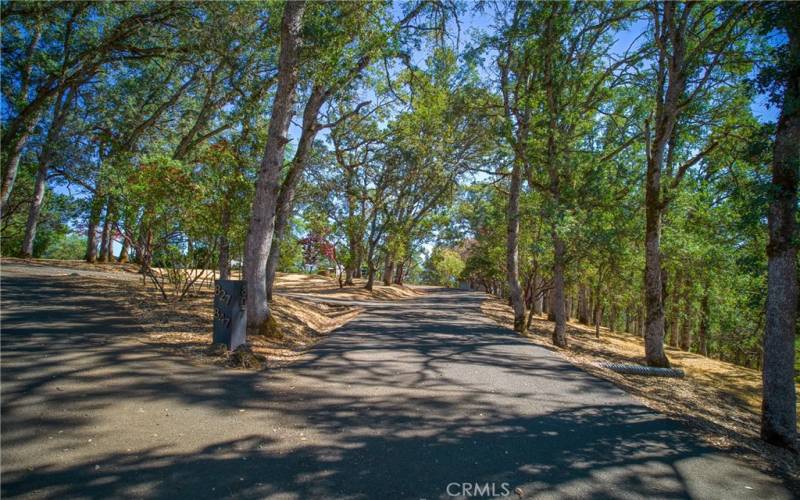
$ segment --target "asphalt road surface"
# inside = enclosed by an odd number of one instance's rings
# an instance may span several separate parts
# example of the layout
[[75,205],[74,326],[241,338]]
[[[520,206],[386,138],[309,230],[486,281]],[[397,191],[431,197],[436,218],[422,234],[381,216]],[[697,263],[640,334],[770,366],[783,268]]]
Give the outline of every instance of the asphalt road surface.
[[98,294],[75,288],[79,276],[51,276],[19,266],[2,267],[2,497],[45,498],[277,498],[428,499],[500,496],[537,498],[792,498],[781,482],[697,443],[683,426],[649,410],[609,382],[594,377],[481,317],[479,293],[441,290],[413,300],[377,304],[320,343],[302,362],[281,370],[252,373],[197,366],[137,340],[143,333],[133,318]]

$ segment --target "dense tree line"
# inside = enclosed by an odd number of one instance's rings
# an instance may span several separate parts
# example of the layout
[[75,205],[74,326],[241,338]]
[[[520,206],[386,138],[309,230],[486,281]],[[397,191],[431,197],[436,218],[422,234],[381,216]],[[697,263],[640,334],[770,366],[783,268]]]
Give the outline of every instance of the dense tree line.
[[[482,289],[510,300],[516,331],[526,331],[535,313],[553,319],[553,344],[568,346],[567,319],[642,335],[648,365],[669,366],[664,344],[764,370],[764,438],[793,447],[796,433],[794,384],[797,317],[796,232],[800,89],[797,8],[791,4],[640,2],[483,2],[417,1],[402,5],[378,0],[368,2],[3,2],[2,251],[4,255],[86,258],[89,262],[133,261],[167,299],[181,299],[198,277],[180,270],[215,268],[224,280],[236,266],[247,283],[249,334],[270,334],[269,307],[276,271],[332,269],[342,286],[398,285],[409,279]],[[776,124],[758,120],[750,106],[764,95],[781,114]],[[461,31],[459,18],[491,19],[487,28]]]

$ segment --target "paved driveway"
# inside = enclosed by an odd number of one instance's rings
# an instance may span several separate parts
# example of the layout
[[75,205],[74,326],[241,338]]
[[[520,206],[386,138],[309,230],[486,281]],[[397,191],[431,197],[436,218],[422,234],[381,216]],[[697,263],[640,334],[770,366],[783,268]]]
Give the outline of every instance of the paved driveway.
[[285,369],[254,373],[197,366],[136,340],[142,333],[132,318],[99,295],[74,288],[75,276],[37,276],[20,267],[7,266],[2,277],[2,497],[63,498],[147,497],[152,498],[441,498],[500,495],[531,498],[792,498],[780,482],[698,444],[681,425],[650,411],[611,384],[580,371],[551,352],[528,343],[481,317],[479,294],[444,290],[413,300],[372,305],[362,315],[324,340],[301,362]]

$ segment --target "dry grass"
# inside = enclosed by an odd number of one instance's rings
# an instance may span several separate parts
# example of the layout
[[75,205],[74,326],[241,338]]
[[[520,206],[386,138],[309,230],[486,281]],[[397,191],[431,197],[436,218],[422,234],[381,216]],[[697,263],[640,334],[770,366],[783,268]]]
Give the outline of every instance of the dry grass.
[[342,300],[400,300],[417,297],[423,293],[421,287],[413,287],[401,285],[384,286],[375,282],[372,292],[365,289],[366,279],[355,279],[352,287],[339,288],[338,283],[334,278],[316,275],[278,273],[276,277],[275,291],[279,294],[301,293],[308,294],[322,299],[331,298]]
[[[684,369],[686,377],[682,379],[667,379],[616,373],[596,365],[599,361],[644,364],[644,348],[642,339],[629,333],[612,332],[605,328],[600,328],[600,337],[596,339],[594,327],[569,322],[567,328],[569,346],[565,349],[556,348],[551,342],[553,323],[544,319],[534,317],[527,339],[534,343],[558,353],[572,363],[593,374],[611,381],[636,397],[650,408],[688,423],[704,441],[718,448],[731,451],[763,470],[777,473],[792,483],[795,488],[800,487],[800,459],[789,452],[766,444],[759,440],[761,392],[761,376],[758,371],[667,347],[667,354],[674,366]],[[483,302],[481,308],[485,315],[506,328],[513,328],[513,312],[506,302],[495,298],[489,298]]]
[[139,270],[139,265],[130,263],[120,264],[115,262],[111,263],[98,263],[90,264],[83,260],[70,260],[32,259],[27,259],[8,257],[2,257],[2,264],[22,264],[32,267],[48,267],[61,268],[67,270],[81,270],[125,274],[138,274]]
[[[362,307],[338,304],[336,300],[366,299],[377,300],[411,298],[421,293],[409,287],[375,287],[373,295],[357,286],[340,289],[333,279],[320,276],[291,274],[280,274],[276,277],[275,296],[271,305],[273,316],[277,323],[279,333],[276,337],[251,336],[247,339],[255,353],[265,357],[269,367],[284,366],[301,358],[306,351],[331,331],[345,324],[363,311]],[[213,321],[213,291],[209,288],[203,288],[180,302],[166,304],[151,285],[143,287],[138,283],[132,287],[133,304],[147,331],[151,342],[188,356],[197,362],[223,364],[224,360],[206,353],[210,343]],[[301,298],[295,296],[287,297],[288,293],[308,295]]]
[[[73,282],[78,286],[88,287],[131,311],[147,333],[144,341],[184,356],[197,363],[224,365],[227,359],[209,353],[213,326],[213,271],[208,271],[208,278],[200,281],[181,302],[165,302],[160,293],[149,281],[143,283],[136,264],[89,264],[83,261],[2,258],[2,264],[23,264],[37,269],[37,272],[47,272],[52,268],[92,272]],[[355,286],[340,288],[335,279],[317,275],[287,274],[279,273],[276,278],[275,295],[271,308],[280,333],[274,337],[249,337],[248,341],[255,353],[267,358],[267,366],[282,366],[297,360],[312,346],[330,332],[356,317],[364,309],[357,305],[339,304],[339,300],[400,300],[416,297],[423,293],[422,288],[403,286],[384,286],[376,284],[372,292],[363,289],[364,280],[356,280]]]

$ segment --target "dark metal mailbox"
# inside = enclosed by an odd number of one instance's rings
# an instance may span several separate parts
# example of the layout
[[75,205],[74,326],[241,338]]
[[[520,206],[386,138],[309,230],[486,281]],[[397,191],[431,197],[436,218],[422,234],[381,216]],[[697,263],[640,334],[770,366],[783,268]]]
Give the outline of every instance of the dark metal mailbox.
[[213,343],[225,343],[232,351],[240,345],[246,343],[246,280],[215,280]]

